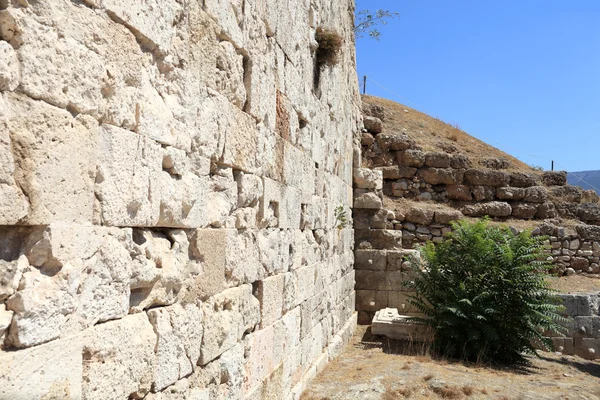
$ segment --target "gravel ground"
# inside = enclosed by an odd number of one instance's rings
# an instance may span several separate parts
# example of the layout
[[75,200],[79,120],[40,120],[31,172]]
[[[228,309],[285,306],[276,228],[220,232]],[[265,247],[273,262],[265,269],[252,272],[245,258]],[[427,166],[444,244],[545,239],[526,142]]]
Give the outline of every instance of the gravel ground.
[[404,343],[371,334],[369,327],[359,325],[351,342],[340,357],[329,365],[313,382],[303,395],[301,400],[334,400],[359,399],[364,400],[421,399],[434,399],[438,398],[461,399],[600,399],[600,362],[586,360],[572,356],[564,356],[557,353],[539,352],[541,358],[529,357],[530,365],[519,369],[498,369],[447,360],[433,359],[421,349],[407,348]]

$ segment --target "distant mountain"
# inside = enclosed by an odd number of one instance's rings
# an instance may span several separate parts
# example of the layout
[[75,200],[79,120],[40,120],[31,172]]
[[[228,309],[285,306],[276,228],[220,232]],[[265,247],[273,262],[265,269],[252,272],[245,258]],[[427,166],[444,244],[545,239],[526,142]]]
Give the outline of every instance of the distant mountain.
[[592,189],[596,191],[600,196],[600,170],[596,170],[594,171],[587,171],[573,172],[569,172],[567,176],[568,183],[572,185],[579,186],[585,189]]

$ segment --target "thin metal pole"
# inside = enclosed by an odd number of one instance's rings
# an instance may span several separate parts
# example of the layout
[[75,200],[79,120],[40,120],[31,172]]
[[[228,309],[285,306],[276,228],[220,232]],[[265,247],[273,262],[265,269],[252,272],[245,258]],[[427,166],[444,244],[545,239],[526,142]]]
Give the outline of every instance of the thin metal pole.
[[364,75],[363,80],[363,95],[366,94],[367,77],[368,76]]
[[552,160],[551,167],[551,171],[554,171],[554,160]]

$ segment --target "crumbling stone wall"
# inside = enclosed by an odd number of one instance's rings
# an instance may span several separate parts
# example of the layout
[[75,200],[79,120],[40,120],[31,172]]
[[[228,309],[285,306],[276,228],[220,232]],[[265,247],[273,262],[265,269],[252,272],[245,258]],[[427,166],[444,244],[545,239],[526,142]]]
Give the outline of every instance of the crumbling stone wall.
[[[0,2],[0,318],[0,399],[68,398],[73,399],[183,399],[298,398],[307,380],[336,355],[352,333],[354,309],[353,229],[338,229],[333,210],[340,205],[350,214],[353,143],[359,121],[359,103],[355,72],[352,1],[196,0],[134,0],[32,1],[12,0]],[[339,63],[333,67],[316,64],[314,32],[318,26],[335,29],[344,40]]]
[[[384,107],[363,103],[364,129],[361,136],[361,163],[354,171],[354,206],[353,213],[356,238],[355,254],[356,284],[356,300],[359,323],[369,324],[377,310],[388,307],[399,309],[401,313],[410,314],[414,312],[407,302],[408,293],[401,283],[408,278],[410,267],[407,258],[418,256],[413,249],[428,242],[440,243],[451,228],[450,222],[466,217],[478,218],[488,216],[499,222],[527,220],[536,235],[549,236],[548,256],[552,258],[557,274],[600,274],[600,207],[597,194],[567,184],[566,173],[557,171],[529,172],[509,170],[511,164],[504,160],[492,158],[483,159],[478,165],[455,148],[426,151],[407,134],[384,131],[385,111]],[[562,225],[568,220],[569,226]],[[515,231],[522,229],[512,226]]]

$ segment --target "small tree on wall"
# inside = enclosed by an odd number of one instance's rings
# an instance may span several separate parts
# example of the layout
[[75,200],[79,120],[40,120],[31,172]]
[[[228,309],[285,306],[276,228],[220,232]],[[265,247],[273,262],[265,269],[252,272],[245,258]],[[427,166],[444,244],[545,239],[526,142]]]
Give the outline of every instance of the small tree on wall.
[[379,25],[386,25],[390,19],[399,18],[399,13],[381,9],[375,11],[375,12],[366,9],[356,12],[355,19],[354,32],[357,38],[363,38],[365,35],[373,39],[378,40],[380,39],[381,32],[375,27]]

